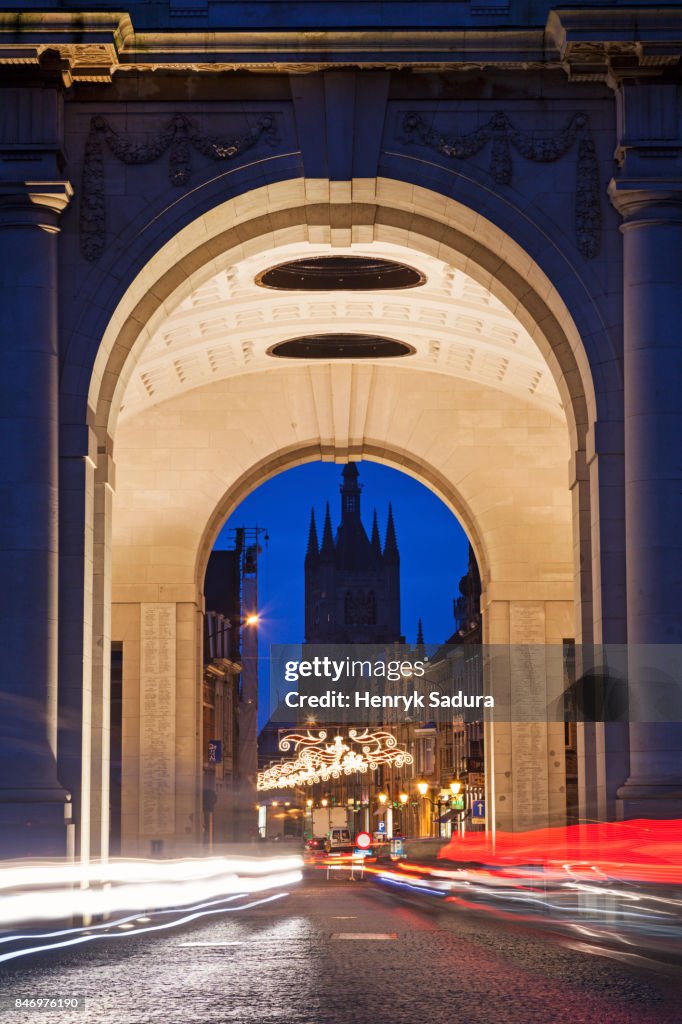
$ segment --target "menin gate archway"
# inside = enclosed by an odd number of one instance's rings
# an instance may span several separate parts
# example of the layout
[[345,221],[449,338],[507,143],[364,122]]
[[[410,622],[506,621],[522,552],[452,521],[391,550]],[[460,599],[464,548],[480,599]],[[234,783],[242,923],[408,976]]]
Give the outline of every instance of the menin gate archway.
[[[348,202],[329,202],[335,184],[301,181],[272,186],[228,203],[187,224],[150,259],[125,292],[111,318],[98,353],[89,396],[102,452],[113,453],[117,466],[115,503],[105,472],[95,484],[95,561],[95,629],[101,621],[104,653],[108,643],[108,550],[113,555],[113,638],[127,644],[128,700],[124,787],[130,798],[124,812],[124,842],[127,852],[148,852],[149,839],[164,836],[177,851],[196,840],[200,764],[197,705],[200,652],[201,580],[212,541],[231,506],[271,474],[310,459],[372,458],[406,470],[439,493],[457,514],[471,537],[482,569],[487,640],[497,642],[545,641],[557,643],[592,626],[589,596],[590,526],[587,482],[582,468],[588,424],[597,417],[588,359],[563,297],[525,251],[492,222],[441,196],[395,182],[366,183]],[[543,355],[561,400],[554,405],[493,385],[433,362],[273,366],[253,357],[230,371],[158,399],[135,407],[134,373],[144,371],[144,357],[179,305],[231,268],[258,258],[275,264],[282,249],[352,245],[381,253],[395,249],[454,268],[503,302]],[[136,795],[148,774],[135,711],[143,699],[145,685],[139,659],[141,614],[151,605],[174,607],[175,732],[171,739],[176,778],[162,814],[145,824]],[[544,782],[531,806],[511,778],[524,754],[500,731],[496,760],[499,824],[520,827],[541,819],[560,820],[563,799],[550,728],[541,745]],[[103,843],[107,824],[99,818],[100,792],[106,802],[106,734],[99,750],[96,729],[91,757],[95,775],[84,780],[83,804],[92,803],[91,835]],[[280,396],[280,412],[307,410],[300,423],[280,416],[277,428],[272,425],[273,396]],[[94,693],[107,694],[106,653],[94,667]],[[316,313],[316,324],[338,326],[338,317],[329,309]],[[430,333],[447,345],[449,324],[432,322]],[[275,328],[283,341],[293,330],[281,319]],[[232,462],[215,439],[226,438]],[[181,496],[201,497],[191,509]],[[533,636],[527,634],[530,609]]]

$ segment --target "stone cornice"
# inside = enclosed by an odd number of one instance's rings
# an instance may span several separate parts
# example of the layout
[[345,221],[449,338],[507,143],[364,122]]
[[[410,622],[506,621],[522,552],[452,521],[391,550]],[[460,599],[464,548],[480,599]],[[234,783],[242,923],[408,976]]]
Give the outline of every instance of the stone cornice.
[[115,72],[168,69],[207,72],[230,70],[306,72],[336,67],[414,67],[428,71],[460,67],[492,67],[523,70],[540,67],[563,67],[573,80],[618,81],[624,76],[658,75],[679,64],[682,53],[682,4],[662,7],[571,7],[550,11],[546,27],[479,27],[407,29],[386,27],[303,30],[297,28],[232,31],[187,29],[136,32],[128,13],[100,12],[0,13],[0,65],[40,65],[57,56],[65,81],[107,82]]
[[658,76],[669,68],[679,66],[682,55],[682,5],[674,7],[559,8],[550,12],[547,23],[547,39],[572,80],[598,80],[616,84],[624,78]]
[[59,55],[67,81],[108,81],[116,71],[169,69],[208,72],[227,70],[291,71],[300,73],[347,65],[366,67],[396,67],[423,66],[442,68],[462,64],[483,66],[552,63],[544,51],[543,34],[538,28],[493,32],[481,30],[448,30],[404,31],[400,30],[240,31],[208,31],[186,30],[136,33],[127,14],[70,15],[66,14],[24,15],[20,19],[0,12],[0,64],[41,64],[49,50]]

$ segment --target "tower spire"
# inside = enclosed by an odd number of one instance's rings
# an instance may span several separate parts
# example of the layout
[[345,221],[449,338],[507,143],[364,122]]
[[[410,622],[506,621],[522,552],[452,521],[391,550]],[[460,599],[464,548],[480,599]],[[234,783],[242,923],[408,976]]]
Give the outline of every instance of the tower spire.
[[399,556],[391,503],[389,501],[388,512],[388,516],[383,555],[385,561],[399,562]]
[[371,547],[373,554],[378,562],[381,562],[382,554],[381,542],[376,509],[374,509],[373,516],[373,520],[371,538]]
[[417,639],[416,641],[417,647],[424,647],[424,642],[422,621],[421,616],[418,621],[418,626]]
[[355,463],[349,462],[344,467],[342,472],[343,482],[340,488],[341,496],[341,513],[342,525],[352,519],[360,520],[360,506],[361,486],[358,482],[359,473]]
[[323,532],[322,544],[320,550],[320,556],[323,558],[333,558],[335,554],[335,547],[333,537],[329,504],[327,501]]
[[309,562],[317,560],[319,554],[319,550],[317,533],[314,508],[311,511],[308,539],[306,554],[306,562]]

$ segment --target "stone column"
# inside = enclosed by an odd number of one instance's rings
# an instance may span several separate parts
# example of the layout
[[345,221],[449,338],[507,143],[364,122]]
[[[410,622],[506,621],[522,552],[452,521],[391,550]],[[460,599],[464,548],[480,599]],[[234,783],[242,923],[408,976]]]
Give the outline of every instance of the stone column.
[[624,280],[625,474],[628,668],[630,680],[630,776],[619,792],[619,814],[624,817],[672,817],[682,814],[682,723],[660,721],[660,675],[654,667],[660,659],[650,645],[682,644],[682,296],[682,182],[657,180],[647,176],[639,180],[627,177],[611,181],[610,198],[623,217]]
[[0,702],[0,856],[65,852],[64,804],[69,801],[56,776],[57,698],[58,419],[57,267],[57,237],[59,216],[69,202],[72,187],[66,181],[0,182],[0,501],[2,525],[0,535],[0,650],[2,654]]

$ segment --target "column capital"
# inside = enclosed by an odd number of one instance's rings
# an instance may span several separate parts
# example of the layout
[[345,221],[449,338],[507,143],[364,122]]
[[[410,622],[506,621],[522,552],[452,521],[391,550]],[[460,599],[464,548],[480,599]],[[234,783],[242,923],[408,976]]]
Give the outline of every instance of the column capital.
[[637,224],[668,223],[682,223],[682,178],[665,178],[659,179],[613,178],[608,187],[608,194],[612,204],[623,218],[623,229]]
[[73,187],[68,180],[45,181],[0,182],[0,227],[36,225],[48,230],[58,231],[58,219],[67,207],[73,195]]

